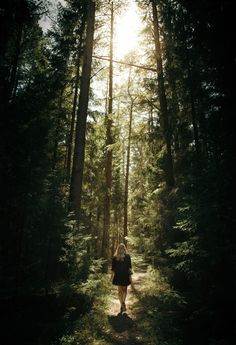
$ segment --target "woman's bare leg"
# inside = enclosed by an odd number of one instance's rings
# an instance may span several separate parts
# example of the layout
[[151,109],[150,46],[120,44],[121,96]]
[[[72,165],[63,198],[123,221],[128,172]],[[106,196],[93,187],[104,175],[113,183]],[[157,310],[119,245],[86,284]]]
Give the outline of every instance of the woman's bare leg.
[[118,286],[118,296],[121,306],[123,302],[123,291],[122,286]]
[[127,296],[127,286],[122,286],[123,298],[123,302],[124,304]]

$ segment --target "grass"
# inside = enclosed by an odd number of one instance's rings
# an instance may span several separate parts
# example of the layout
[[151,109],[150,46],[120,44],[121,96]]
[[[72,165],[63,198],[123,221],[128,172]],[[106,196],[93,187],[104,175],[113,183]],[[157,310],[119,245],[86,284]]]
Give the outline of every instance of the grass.
[[[90,311],[74,322],[73,331],[69,334],[63,336],[58,344],[63,345],[134,345],[140,344],[153,345],[182,345],[179,323],[181,319],[181,314],[184,309],[185,305],[183,298],[174,291],[157,269],[147,268],[140,257],[135,257],[133,261],[136,275],[136,289],[130,295],[130,308],[128,308],[128,312],[122,315],[115,315],[115,312],[111,313],[112,306],[115,302],[112,295],[111,286],[108,275],[104,275],[100,288],[100,292],[96,297],[95,303]],[[142,279],[137,282],[137,277],[142,275]]]
[[143,288],[140,294],[137,302],[139,305],[139,313],[140,317],[138,321],[139,327],[144,330],[145,334],[146,344],[151,345],[179,345],[182,343],[178,325],[179,320],[181,316],[181,312],[185,305],[183,298],[174,291],[168,283],[167,280],[162,277],[159,270],[149,267],[143,284]]
[[101,337],[102,332],[106,330],[106,315],[103,310],[107,308],[109,301],[109,294],[110,286],[109,279],[108,275],[104,274],[97,289],[94,299],[93,305],[91,309],[79,318],[73,322],[73,326],[71,332],[66,335],[62,336],[54,345],[86,345],[91,344],[101,345],[106,344]]

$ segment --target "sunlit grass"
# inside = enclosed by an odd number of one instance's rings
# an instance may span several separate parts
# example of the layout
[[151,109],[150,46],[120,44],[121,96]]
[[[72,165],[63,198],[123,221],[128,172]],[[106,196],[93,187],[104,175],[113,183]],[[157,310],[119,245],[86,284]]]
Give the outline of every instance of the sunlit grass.
[[139,313],[142,317],[138,321],[139,327],[145,331],[145,339],[147,339],[147,344],[152,345],[178,345],[182,344],[181,336],[177,330],[177,325],[181,312],[185,305],[183,298],[173,289],[158,269],[155,269],[150,266],[146,275],[146,277],[143,283],[143,288],[138,298],[139,308]]
[[145,273],[145,278],[139,281],[138,289],[134,291],[134,294],[130,301],[133,306],[129,305],[129,310],[127,320],[123,319],[123,327],[125,322],[129,322],[133,325],[128,326],[122,331],[117,331],[111,321],[117,326],[117,315],[110,315],[110,308],[115,299],[112,296],[112,287],[109,279],[109,275],[105,275],[97,293],[95,302],[91,310],[78,319],[74,321],[73,329],[60,339],[60,345],[98,345],[125,344],[134,339],[138,341],[139,336],[141,342],[150,345],[181,345],[182,342],[181,337],[177,330],[177,324],[179,319],[181,319],[181,312],[185,304],[183,298],[173,290],[168,281],[164,278],[159,270],[151,267],[145,268],[145,264],[142,260],[142,256],[135,254],[133,262],[136,273]]

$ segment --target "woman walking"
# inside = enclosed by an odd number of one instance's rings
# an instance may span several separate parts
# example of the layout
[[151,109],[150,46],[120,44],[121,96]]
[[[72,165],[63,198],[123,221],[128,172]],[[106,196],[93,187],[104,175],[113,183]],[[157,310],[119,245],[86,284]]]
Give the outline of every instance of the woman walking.
[[112,284],[118,286],[118,296],[121,306],[120,312],[126,311],[126,307],[125,302],[127,294],[127,288],[131,283],[132,268],[130,255],[129,255],[125,245],[122,243],[120,243],[117,248],[113,258],[112,261]]

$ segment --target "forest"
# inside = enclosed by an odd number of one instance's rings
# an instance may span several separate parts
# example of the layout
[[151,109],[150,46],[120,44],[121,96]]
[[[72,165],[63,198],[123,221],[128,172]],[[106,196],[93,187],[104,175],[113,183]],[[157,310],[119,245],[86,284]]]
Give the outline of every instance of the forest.
[[[235,97],[235,66],[236,62],[233,0],[2,0],[0,7],[0,67],[1,187],[0,200],[1,220],[0,269],[1,345],[15,345],[234,345],[236,338],[236,278],[235,227],[236,223],[235,200]],[[127,314],[117,315],[117,296],[110,279],[111,261],[117,245],[124,242],[132,258],[134,282],[128,291]]]

